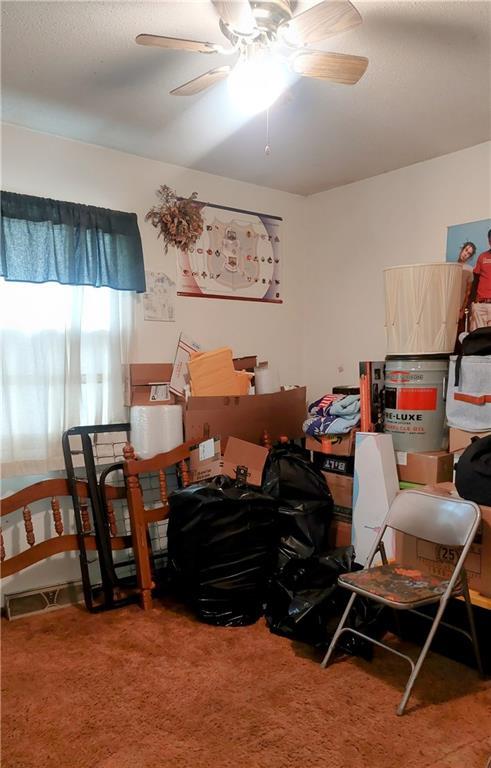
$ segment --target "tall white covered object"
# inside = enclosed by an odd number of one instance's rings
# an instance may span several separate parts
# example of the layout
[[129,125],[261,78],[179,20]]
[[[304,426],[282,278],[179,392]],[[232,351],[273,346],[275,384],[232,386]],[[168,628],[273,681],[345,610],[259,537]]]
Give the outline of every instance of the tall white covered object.
[[[355,463],[353,495],[352,543],[355,549],[356,562],[364,565],[391,504],[399,490],[399,486],[392,437],[390,434],[357,432],[356,437]],[[395,551],[395,535],[390,529],[383,538],[388,558],[393,558]],[[381,561],[376,559],[374,565]]]
[[424,355],[453,353],[458,325],[462,287],[462,264],[441,262],[440,263],[408,265],[388,268],[384,270],[387,355]]

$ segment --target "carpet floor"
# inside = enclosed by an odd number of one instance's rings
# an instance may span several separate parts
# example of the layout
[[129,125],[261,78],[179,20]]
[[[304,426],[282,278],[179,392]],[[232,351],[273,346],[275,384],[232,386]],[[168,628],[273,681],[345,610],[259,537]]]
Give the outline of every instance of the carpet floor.
[[246,628],[217,628],[198,623],[183,608],[163,604],[145,613],[135,606],[96,616],[73,607],[12,622],[2,621],[3,768],[162,768],[425,768],[485,768],[491,751],[491,687],[472,670],[433,653],[427,660],[405,716],[395,715],[408,667],[403,661],[378,649],[372,663],[350,658],[337,661],[325,671],[319,667],[320,655],[307,647],[270,634],[263,621]]

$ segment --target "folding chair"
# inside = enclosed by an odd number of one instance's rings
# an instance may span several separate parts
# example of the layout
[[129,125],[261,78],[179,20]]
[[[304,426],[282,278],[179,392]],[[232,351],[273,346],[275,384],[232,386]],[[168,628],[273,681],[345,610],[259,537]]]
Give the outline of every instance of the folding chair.
[[[475,503],[463,499],[411,490],[407,490],[398,494],[391,506],[369,555],[364,570],[346,574],[339,577],[337,584],[353,592],[351,596],[322,663],[323,668],[328,664],[340,635],[344,632],[351,632],[407,660],[411,667],[411,673],[397,711],[398,716],[403,714],[410,694],[440,622],[445,626],[463,634],[472,642],[479,672],[483,673],[464,563],[479,526],[481,518],[480,509]],[[397,610],[406,610],[433,621],[431,628],[416,663],[412,658],[381,642],[345,625],[357,594]],[[457,548],[458,558],[450,578],[439,577],[397,564],[388,563],[382,539],[387,528],[391,528],[401,532],[446,547]],[[464,595],[471,633],[440,621],[448,601],[454,595]],[[434,618],[416,609],[434,603],[439,604]],[[381,556],[382,566],[370,567],[377,552]]]

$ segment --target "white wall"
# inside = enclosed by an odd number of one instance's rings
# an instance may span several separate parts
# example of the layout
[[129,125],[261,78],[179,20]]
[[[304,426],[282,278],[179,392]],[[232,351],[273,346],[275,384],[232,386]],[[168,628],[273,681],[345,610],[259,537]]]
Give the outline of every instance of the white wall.
[[284,218],[282,258],[282,305],[248,302],[176,297],[176,323],[144,322],[141,301],[137,310],[137,326],[132,357],[134,362],[172,361],[179,333],[183,330],[206,348],[230,345],[237,356],[257,353],[260,359],[268,359],[279,368],[282,383],[300,383],[301,375],[299,348],[301,327],[296,323],[300,313],[302,264],[298,257],[303,246],[302,225],[306,199],[298,196],[179,167],[10,125],[3,125],[2,188],[6,190],[138,213],[146,268],[165,272],[174,280],[176,275],[176,252],[165,254],[161,238],[157,241],[157,231],[143,218],[150,207],[156,203],[155,191],[161,184],[167,184],[185,196],[196,190],[200,200],[280,216]]
[[304,257],[305,296],[304,301],[306,321],[302,342],[303,379],[308,383],[311,397],[321,395],[336,384],[357,382],[358,361],[364,359],[380,360],[385,357],[383,270],[387,266],[445,260],[446,226],[491,217],[491,141],[455,153],[312,196],[308,201],[309,251]]

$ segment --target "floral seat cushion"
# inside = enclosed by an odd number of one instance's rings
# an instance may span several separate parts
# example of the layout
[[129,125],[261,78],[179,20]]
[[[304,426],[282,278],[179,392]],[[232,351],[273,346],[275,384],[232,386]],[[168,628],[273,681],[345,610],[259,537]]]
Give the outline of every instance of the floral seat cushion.
[[438,599],[448,586],[449,580],[423,572],[417,569],[405,567],[396,563],[388,565],[384,565],[342,575],[338,578],[341,585],[352,586],[357,589],[361,589],[375,596],[379,596],[389,601],[396,603],[410,604],[429,599]]

